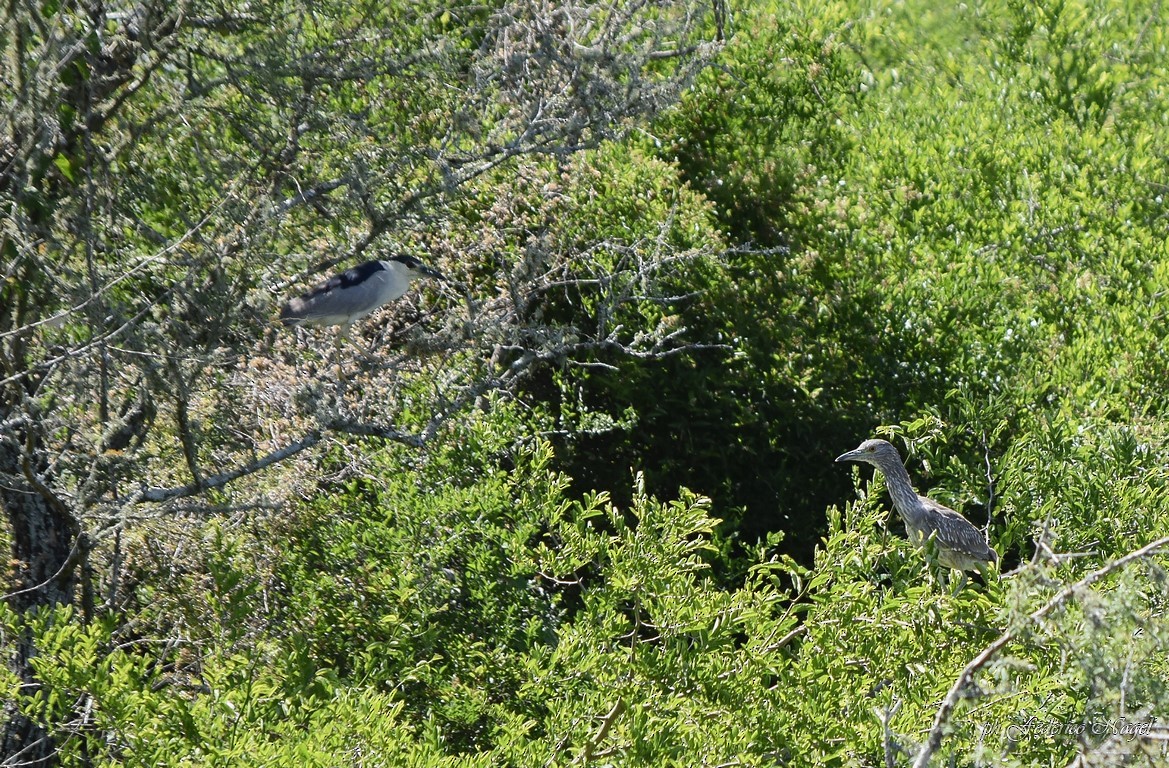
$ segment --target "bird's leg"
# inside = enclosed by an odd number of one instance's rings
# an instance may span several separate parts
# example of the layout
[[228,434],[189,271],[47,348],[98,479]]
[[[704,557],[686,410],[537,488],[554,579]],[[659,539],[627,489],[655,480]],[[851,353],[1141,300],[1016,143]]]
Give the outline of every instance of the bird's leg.
[[357,347],[367,359],[373,360],[374,356],[372,349],[355,339],[351,339],[351,343]]
[[355,337],[348,337],[348,333],[352,326],[352,323],[348,323],[341,326],[335,344],[335,351],[339,356],[342,341],[347,341],[352,345],[356,347],[368,358],[374,358],[372,351],[367,346],[363,344]]
[[343,372],[341,362],[341,348],[350,327],[350,323],[345,323],[340,325],[334,341],[333,350],[331,355],[333,364],[335,365],[338,378],[343,377]]
[[339,356],[342,345],[350,328],[350,324],[344,323],[339,326],[334,342],[334,354]]
[[[938,562],[937,549],[933,534],[927,538],[923,538],[920,533],[916,533],[917,542],[924,556],[926,567],[926,575],[929,583],[938,585],[944,588],[946,584],[943,568]],[[907,532],[912,536],[914,532],[907,528]]]
[[[304,345],[303,330],[299,325],[292,327],[293,337],[291,353],[292,363],[298,371],[301,364],[300,348]],[[289,353],[285,352],[285,360],[287,363]]]
[[939,566],[936,559],[927,555],[927,563],[926,570],[928,579],[931,585],[936,585],[943,589],[948,585],[945,574],[943,572],[943,568]]

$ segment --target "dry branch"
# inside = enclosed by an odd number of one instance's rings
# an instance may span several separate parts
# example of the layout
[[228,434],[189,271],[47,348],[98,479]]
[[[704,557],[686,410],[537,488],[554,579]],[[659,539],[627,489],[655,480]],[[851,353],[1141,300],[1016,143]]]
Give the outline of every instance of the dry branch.
[[1080,592],[1113,572],[1169,546],[1169,537],[1163,537],[1108,563],[1058,592],[1044,605],[1027,616],[1019,627],[1009,628],[966,665],[948,692],[936,714],[926,742],[913,763],[914,768],[926,768],[941,744],[946,726],[955,707],[977,672],[983,668],[1007,645],[1018,636],[1019,630],[1037,624]]

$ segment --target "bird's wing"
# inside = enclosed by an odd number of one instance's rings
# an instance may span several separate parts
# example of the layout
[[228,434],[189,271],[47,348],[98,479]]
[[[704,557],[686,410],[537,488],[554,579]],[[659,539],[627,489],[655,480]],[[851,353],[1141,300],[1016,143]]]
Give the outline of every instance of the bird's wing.
[[301,297],[305,300],[343,288],[351,288],[364,282],[375,273],[384,270],[384,266],[378,261],[369,261],[342,272],[317,285]]
[[971,556],[983,560],[997,559],[997,555],[988,545],[982,532],[959,513],[927,497],[918,496],[922,504],[929,512],[935,513],[927,516],[925,523],[927,537],[932,535],[940,547]]
[[306,293],[287,302],[281,310],[281,320],[287,325],[305,324],[316,325],[339,325],[353,322],[379,306],[380,281],[387,273],[380,261],[371,261],[354,267],[319,284]]

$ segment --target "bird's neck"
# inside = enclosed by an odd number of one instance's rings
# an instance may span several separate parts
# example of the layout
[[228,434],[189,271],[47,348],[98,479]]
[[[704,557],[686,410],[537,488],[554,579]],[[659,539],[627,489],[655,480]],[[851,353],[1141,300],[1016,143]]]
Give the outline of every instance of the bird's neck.
[[896,461],[880,466],[886,480],[886,484],[894,505],[903,517],[915,517],[920,506],[920,502],[905,468],[900,462]]

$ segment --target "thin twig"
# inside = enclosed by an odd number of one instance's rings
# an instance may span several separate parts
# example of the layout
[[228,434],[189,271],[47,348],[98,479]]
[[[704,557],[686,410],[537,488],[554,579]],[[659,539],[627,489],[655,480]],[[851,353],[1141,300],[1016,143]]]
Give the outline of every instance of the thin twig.
[[584,745],[581,752],[572,764],[586,765],[595,755],[599,756],[595,749],[603,742],[612,726],[620,715],[625,711],[626,705],[623,699],[619,698],[610,711],[602,718],[600,727],[596,735]]
[[883,728],[883,741],[884,755],[886,768],[895,768],[895,754],[903,748],[895,740],[891,725],[892,720],[901,709],[902,702],[895,698],[891,706],[887,706],[878,712]]

